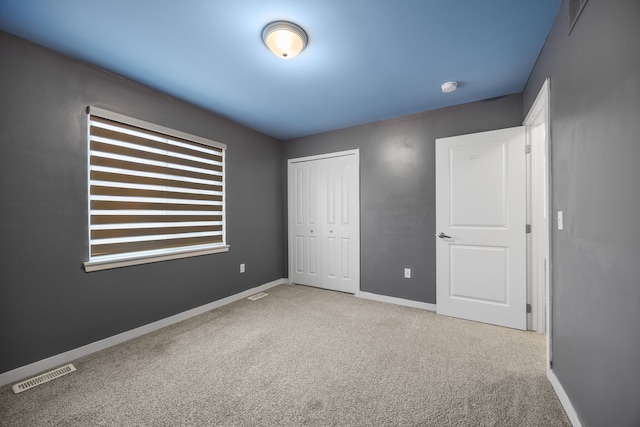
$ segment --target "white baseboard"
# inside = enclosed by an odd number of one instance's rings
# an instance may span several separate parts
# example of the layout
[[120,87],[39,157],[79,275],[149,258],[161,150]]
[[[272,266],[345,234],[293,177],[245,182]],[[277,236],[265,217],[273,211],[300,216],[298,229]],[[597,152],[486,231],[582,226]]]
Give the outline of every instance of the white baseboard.
[[0,387],[60,366],[82,357],[94,353],[173,324],[190,318],[247,297],[275,286],[288,283],[288,279],[279,279],[242,292],[183,312],[107,338],[30,364],[4,373],[0,374]]
[[558,379],[553,370],[549,369],[547,371],[547,377],[554,389],[558,397],[561,402],[566,413],[570,421],[574,427],[582,427],[580,420],[567,395]]
[[361,298],[382,302],[422,309],[435,312],[436,310],[436,305],[434,304],[421,302],[399,298],[387,296],[366,292],[361,291],[357,296]]

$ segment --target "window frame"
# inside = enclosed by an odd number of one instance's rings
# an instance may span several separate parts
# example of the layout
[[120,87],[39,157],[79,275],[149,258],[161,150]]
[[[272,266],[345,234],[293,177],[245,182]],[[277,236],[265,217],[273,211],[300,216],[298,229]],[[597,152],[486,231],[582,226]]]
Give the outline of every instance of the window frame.
[[[87,181],[87,202],[88,252],[89,260],[83,263],[85,271],[89,272],[122,267],[211,254],[225,252],[230,248],[226,240],[226,148],[226,144],[141,120],[92,106],[87,106],[86,114]],[[92,213],[91,204],[92,200],[91,179],[91,120],[94,116],[108,120],[118,122],[126,126],[130,126],[184,140],[200,145],[208,146],[221,151],[222,162],[221,185],[222,210],[220,212],[222,219],[221,242],[204,245],[195,245],[172,248],[166,248],[153,251],[153,253],[127,252],[116,255],[107,255],[92,257],[92,223],[91,219]]]

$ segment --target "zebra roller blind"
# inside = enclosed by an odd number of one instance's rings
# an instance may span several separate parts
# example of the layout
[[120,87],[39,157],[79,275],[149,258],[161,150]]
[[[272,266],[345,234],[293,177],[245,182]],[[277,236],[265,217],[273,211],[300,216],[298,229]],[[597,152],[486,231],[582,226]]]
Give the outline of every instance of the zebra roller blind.
[[204,254],[227,250],[225,238],[224,171],[226,145],[91,107],[88,112],[89,156],[89,232],[90,260],[84,265],[87,271]]

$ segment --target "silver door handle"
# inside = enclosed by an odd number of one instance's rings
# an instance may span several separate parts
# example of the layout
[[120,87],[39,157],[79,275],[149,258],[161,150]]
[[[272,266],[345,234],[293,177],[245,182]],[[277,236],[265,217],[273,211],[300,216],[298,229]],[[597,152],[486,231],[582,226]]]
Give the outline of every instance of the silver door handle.
[[438,237],[442,239],[446,238],[450,238],[452,237],[445,234],[442,232],[437,235],[437,237]]

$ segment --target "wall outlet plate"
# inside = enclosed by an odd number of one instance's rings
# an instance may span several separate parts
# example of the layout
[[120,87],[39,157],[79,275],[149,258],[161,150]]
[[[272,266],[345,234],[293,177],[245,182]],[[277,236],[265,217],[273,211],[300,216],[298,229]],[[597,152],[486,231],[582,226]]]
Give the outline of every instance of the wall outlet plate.
[[404,268],[404,278],[411,278],[411,269],[409,268]]

